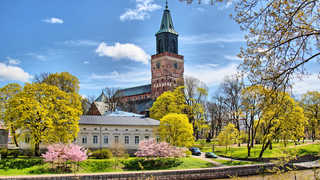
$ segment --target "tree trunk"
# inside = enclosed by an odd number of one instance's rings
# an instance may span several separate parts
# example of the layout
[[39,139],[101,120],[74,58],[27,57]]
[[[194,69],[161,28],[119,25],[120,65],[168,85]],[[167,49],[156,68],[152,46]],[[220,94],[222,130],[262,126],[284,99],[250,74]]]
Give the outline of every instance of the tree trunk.
[[15,131],[13,127],[11,125],[11,130],[13,138],[14,144],[15,142],[16,147],[19,147],[17,140]]
[[34,146],[34,152],[35,156],[40,156],[40,146],[39,148],[40,144],[39,143],[35,143]]
[[263,145],[259,155],[259,158],[257,159],[261,160],[264,152],[270,144],[272,142],[268,141],[265,145]]
[[272,143],[270,141],[269,145],[269,149],[272,150]]

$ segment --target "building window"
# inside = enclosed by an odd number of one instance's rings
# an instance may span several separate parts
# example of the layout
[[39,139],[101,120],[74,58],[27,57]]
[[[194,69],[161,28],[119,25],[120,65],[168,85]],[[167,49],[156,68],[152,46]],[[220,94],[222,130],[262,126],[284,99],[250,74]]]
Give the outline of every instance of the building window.
[[160,141],[160,137],[158,135],[156,138],[157,143],[161,142]]
[[114,141],[116,144],[119,143],[119,136],[115,136],[115,141]]
[[138,131],[138,129],[135,130]]
[[149,140],[149,136],[145,136],[145,140]]
[[178,64],[176,63],[174,63],[174,68],[177,69],[178,69]]
[[87,144],[87,138],[88,137],[84,136],[82,138],[82,144]]
[[108,144],[108,136],[104,136],[104,144]]
[[83,130],[86,130],[86,128],[83,128]]
[[156,65],[158,70],[160,67],[160,63],[158,62]]
[[145,129],[146,132],[148,132],[148,129]]
[[94,128],[95,132],[97,129],[98,128]]
[[125,136],[125,144],[129,144],[129,136]]
[[135,136],[135,144],[139,144],[139,136]]
[[128,131],[128,129],[127,129],[124,131]]
[[93,136],[93,144],[97,144],[98,142],[98,136]]
[[109,128],[105,128],[105,131],[109,130],[107,129]]
[[118,131],[118,129],[115,129],[115,131]]
[[27,136],[25,138],[25,143],[29,143],[30,142],[30,138],[31,137]]

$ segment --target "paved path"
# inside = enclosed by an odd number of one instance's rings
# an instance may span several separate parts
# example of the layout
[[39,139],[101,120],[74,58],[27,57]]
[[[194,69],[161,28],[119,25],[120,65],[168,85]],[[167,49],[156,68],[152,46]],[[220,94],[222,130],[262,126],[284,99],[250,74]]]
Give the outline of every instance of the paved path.
[[201,153],[201,156],[195,156],[193,155],[192,157],[204,160],[205,161],[209,162],[215,165],[216,166],[225,166],[220,163],[212,160],[213,159],[207,158],[205,157],[205,153]]

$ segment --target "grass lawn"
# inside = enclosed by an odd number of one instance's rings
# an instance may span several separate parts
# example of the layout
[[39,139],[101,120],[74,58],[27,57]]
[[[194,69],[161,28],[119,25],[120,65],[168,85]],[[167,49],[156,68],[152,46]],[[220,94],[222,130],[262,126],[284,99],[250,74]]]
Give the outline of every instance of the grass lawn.
[[[297,155],[297,156],[312,155],[319,155],[320,151],[320,144],[305,144],[307,145],[301,144],[303,145],[296,145],[298,146],[291,145],[286,148],[292,151],[296,151]],[[216,149],[215,153],[218,155],[222,155],[237,158],[247,158],[247,149],[246,145],[241,147],[231,147],[229,151],[227,152],[225,151],[225,147],[217,147],[214,149]],[[275,158],[280,157],[282,153],[283,145],[279,144],[273,144],[273,148],[272,150],[268,149],[264,151],[263,158]],[[251,151],[251,158],[258,158],[259,154],[261,150],[261,145],[255,145],[255,146]]]
[[[114,159],[106,160],[89,159],[85,161],[80,163],[80,167],[79,170],[75,173],[86,173],[107,172],[119,172],[126,171],[128,170],[123,169],[121,165],[121,164],[116,168],[113,166],[115,161]],[[33,166],[29,168],[21,169],[0,169],[0,176],[4,176],[25,175],[48,174],[56,174],[53,172],[49,172],[48,169],[49,169],[51,165],[47,163],[42,165]],[[176,167],[171,168],[167,168],[171,170],[180,169],[185,169],[202,168],[213,167],[214,165],[206,161],[197,158],[189,157],[187,158],[182,158],[183,163]]]
[[242,161],[233,161],[218,159],[213,160],[222,164],[222,165],[231,166],[242,165],[255,164],[259,164],[259,162]]

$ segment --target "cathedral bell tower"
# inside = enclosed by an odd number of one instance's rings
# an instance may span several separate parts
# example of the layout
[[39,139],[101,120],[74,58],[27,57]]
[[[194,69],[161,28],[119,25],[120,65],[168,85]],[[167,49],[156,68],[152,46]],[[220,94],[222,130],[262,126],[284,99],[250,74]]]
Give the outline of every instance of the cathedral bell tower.
[[159,96],[165,91],[172,90],[176,87],[183,84],[184,64],[184,57],[178,54],[178,33],[174,29],[173,23],[170,12],[168,8],[168,4],[166,0],[166,5],[165,9],[163,13],[160,29],[156,34],[156,54],[151,56],[151,67],[152,79],[151,83],[152,87],[152,98],[155,99]]

